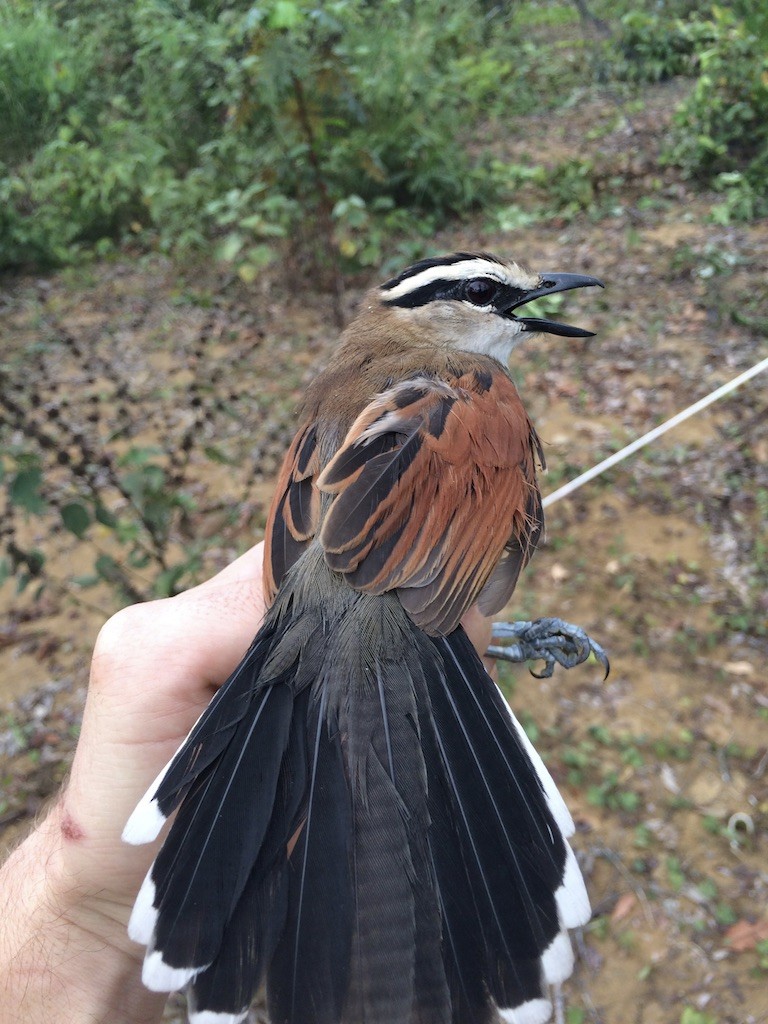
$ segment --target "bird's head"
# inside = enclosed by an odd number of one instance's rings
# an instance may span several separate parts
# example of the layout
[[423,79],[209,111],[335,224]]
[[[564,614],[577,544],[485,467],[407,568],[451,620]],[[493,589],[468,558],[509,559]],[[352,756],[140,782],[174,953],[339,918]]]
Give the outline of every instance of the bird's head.
[[526,333],[539,332],[571,337],[590,337],[594,332],[542,318],[518,316],[515,311],[534,299],[577,288],[604,285],[595,277],[566,273],[532,274],[513,262],[505,262],[490,254],[460,253],[424,260],[409,267],[374,291],[374,304],[426,339],[467,351],[484,352],[504,362]]

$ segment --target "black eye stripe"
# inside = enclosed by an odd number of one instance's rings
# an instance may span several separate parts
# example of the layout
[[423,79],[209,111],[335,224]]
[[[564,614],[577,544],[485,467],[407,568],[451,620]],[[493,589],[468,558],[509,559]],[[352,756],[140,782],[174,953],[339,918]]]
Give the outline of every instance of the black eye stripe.
[[443,279],[430,282],[399,297],[392,299],[384,297],[384,302],[389,305],[407,308],[414,308],[442,299],[457,299],[461,297],[461,290],[465,282],[460,280]]
[[435,280],[396,298],[388,298],[385,293],[382,297],[384,304],[405,308],[417,308],[435,301],[448,300],[473,302],[467,294],[467,287],[477,281],[487,281],[497,289],[493,296],[481,302],[473,301],[479,307],[491,304],[495,310],[502,313],[520,303],[525,297],[525,290],[488,278],[472,278],[468,280],[444,279]]

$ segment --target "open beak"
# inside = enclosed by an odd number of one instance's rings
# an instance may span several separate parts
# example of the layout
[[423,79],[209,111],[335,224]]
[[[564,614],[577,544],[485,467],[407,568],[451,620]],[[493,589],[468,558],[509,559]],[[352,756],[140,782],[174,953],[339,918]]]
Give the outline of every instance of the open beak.
[[603,288],[603,284],[599,279],[583,275],[564,273],[549,273],[541,275],[539,287],[527,291],[505,310],[504,315],[516,320],[523,326],[523,330],[530,332],[539,332],[568,337],[593,337],[595,332],[542,318],[532,317],[518,317],[513,314],[514,310],[537,298],[573,289],[596,286]]

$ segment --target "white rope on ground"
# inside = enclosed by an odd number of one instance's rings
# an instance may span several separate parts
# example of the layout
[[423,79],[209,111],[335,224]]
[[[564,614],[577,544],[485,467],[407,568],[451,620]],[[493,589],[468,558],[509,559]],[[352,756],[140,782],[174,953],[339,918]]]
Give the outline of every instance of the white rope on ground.
[[682,422],[731,392],[747,381],[768,368],[768,356],[758,363],[663,423],[656,427],[572,480],[544,497],[542,504],[546,507],[568,495],[590,480],[601,474]]

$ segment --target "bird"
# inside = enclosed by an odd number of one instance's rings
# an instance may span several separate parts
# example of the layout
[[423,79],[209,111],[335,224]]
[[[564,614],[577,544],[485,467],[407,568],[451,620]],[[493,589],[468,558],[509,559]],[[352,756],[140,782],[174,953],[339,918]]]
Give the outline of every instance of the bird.
[[174,818],[132,909],[128,935],[146,947],[142,978],[155,991],[185,990],[191,1024],[239,1024],[263,982],[272,1024],[538,1024],[551,1016],[549,989],[572,973],[573,955],[567,932],[590,919],[589,898],[569,839],[575,826],[553,780],[462,628],[461,620],[475,604],[488,617],[505,607],[543,532],[543,512],[537,476],[544,452],[507,367],[513,348],[530,333],[588,338],[594,332],[518,311],[533,299],[603,284],[595,277],[570,273],[534,273],[487,252],[459,252],[418,261],[368,293],[330,358],[309,386],[298,413],[298,429],[281,467],[266,527],[264,585],[269,610],[248,651],[134,811],[123,832],[126,843],[149,843]]

